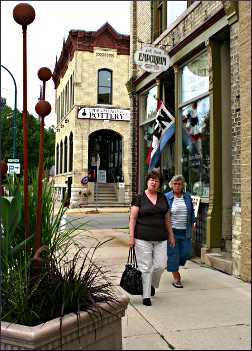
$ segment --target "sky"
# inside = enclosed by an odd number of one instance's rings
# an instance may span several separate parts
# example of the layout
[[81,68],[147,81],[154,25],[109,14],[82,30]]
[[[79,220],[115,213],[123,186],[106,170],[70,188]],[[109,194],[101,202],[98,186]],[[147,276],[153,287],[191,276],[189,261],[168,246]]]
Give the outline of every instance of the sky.
[[[22,27],[13,20],[13,10],[16,5],[22,2],[31,4],[35,10],[36,14],[34,22],[27,27],[27,96],[28,112],[36,116],[35,107],[39,97],[41,81],[37,77],[38,70],[42,67],[49,67],[53,73],[56,59],[56,55],[59,59],[62,47],[63,39],[67,39],[69,31],[73,29],[92,31],[98,30],[105,22],[109,22],[116,31],[121,34],[130,34],[130,1],[20,1],[18,2],[1,0],[1,64],[7,68],[13,75],[17,84],[17,107],[21,112],[23,108],[22,88],[23,76]],[[7,105],[14,108],[14,83],[9,73],[1,67],[1,96],[7,98]],[[56,116],[54,111],[55,101],[55,93],[54,84],[51,79],[46,85],[46,94],[45,99],[52,105],[52,113],[44,119],[47,127],[56,125]]]

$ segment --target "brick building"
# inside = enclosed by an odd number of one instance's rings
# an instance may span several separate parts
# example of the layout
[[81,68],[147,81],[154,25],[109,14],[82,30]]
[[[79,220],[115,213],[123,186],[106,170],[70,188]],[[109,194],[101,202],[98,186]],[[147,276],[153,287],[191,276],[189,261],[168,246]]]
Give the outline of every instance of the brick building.
[[66,193],[70,199],[70,207],[75,207],[83,205],[123,205],[129,203],[129,190],[131,186],[131,176],[130,172],[131,156],[129,151],[130,139],[130,101],[125,84],[129,78],[129,63],[130,39],[128,35],[120,35],[107,23],[95,32],[90,32],[78,30],[71,30],[67,39],[64,43],[60,57],[56,63],[53,75],[56,91],[56,106],[57,122],[55,152],[56,167],[55,186],[59,199],[63,199]]
[[[131,76],[127,84],[131,100],[131,108],[133,117],[131,121],[132,141],[132,194],[144,190],[144,176],[148,169],[146,158],[151,144],[156,108],[156,98],[161,98],[170,112],[176,117],[176,131],[165,147],[158,165],[162,169],[166,186],[173,174],[182,174],[186,177],[187,188],[192,194],[200,197],[200,201],[196,237],[194,244],[195,252],[203,262],[216,268],[250,281],[251,277],[250,264],[250,229],[251,225],[250,202],[250,185],[251,181],[250,164],[251,117],[250,112],[250,48],[251,6],[249,1],[168,1],[164,0],[146,1],[131,1],[131,59],[130,64]],[[147,46],[164,49],[169,56],[169,67],[166,71],[155,73],[146,72],[134,63],[135,51]]]

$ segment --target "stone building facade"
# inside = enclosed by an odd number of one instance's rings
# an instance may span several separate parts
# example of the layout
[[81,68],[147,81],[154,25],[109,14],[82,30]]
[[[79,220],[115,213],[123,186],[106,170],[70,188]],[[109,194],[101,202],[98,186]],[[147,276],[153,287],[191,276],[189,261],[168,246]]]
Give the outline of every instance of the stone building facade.
[[[136,193],[144,189],[144,176],[148,170],[146,158],[152,139],[153,126],[155,119],[156,98],[162,99],[169,111],[175,116],[176,130],[174,137],[169,140],[157,165],[162,171],[167,185],[173,174],[184,174],[187,184],[187,189],[194,195],[200,197],[200,201],[196,237],[194,243],[195,254],[201,257],[202,262],[248,281],[251,281],[250,260],[250,227],[251,223],[250,204],[250,185],[251,181],[250,164],[251,117],[250,110],[250,61],[251,43],[250,39],[251,17],[251,1],[174,1],[159,0],[155,1],[131,1],[131,72],[127,87],[131,98],[132,120],[132,192]],[[151,73],[143,70],[133,62],[135,51],[147,46],[164,49],[169,56],[169,67],[165,72]]]
[[55,151],[56,168],[55,187],[60,201],[67,196],[70,201],[70,207],[102,205],[127,205],[129,201],[131,185],[131,176],[130,172],[131,156],[129,149],[131,143],[130,136],[130,102],[125,83],[129,80],[129,62],[130,40],[129,36],[118,33],[107,23],[95,32],[89,32],[77,30],[71,30],[67,39],[64,43],[60,57],[56,63],[53,75],[56,91],[56,107],[57,119]]

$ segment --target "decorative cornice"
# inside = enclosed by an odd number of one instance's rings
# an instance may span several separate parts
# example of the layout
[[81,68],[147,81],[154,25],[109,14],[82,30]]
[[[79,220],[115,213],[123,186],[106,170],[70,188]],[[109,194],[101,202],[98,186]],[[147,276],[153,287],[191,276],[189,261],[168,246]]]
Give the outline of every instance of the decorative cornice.
[[223,8],[221,9],[211,17],[204,22],[204,23],[197,28],[180,42],[174,47],[168,53],[170,57],[174,56],[175,54],[193,40],[206,30],[213,25],[219,20],[223,17],[225,16],[225,12]]
[[224,0],[223,2],[222,0],[223,5],[227,18],[229,25],[230,25],[237,21],[238,19],[239,10],[238,1],[228,1]]
[[107,21],[101,28],[96,31],[71,30],[66,41],[64,41],[60,57],[56,63],[53,74],[53,80],[55,84],[55,89],[59,84],[60,78],[63,77],[67,69],[68,63],[72,60],[75,51],[81,51],[94,52],[94,47],[107,48],[117,50],[117,55],[130,55],[130,36],[117,33]]
[[[223,17],[226,15],[224,8],[222,8],[212,16],[205,20],[205,22],[203,23],[187,36],[182,40],[168,52],[169,56],[171,57],[173,56],[180,50],[193,40],[217,22]],[[136,86],[151,74],[148,72],[144,72],[143,74],[134,81],[134,85]],[[231,1],[226,1],[229,2]]]

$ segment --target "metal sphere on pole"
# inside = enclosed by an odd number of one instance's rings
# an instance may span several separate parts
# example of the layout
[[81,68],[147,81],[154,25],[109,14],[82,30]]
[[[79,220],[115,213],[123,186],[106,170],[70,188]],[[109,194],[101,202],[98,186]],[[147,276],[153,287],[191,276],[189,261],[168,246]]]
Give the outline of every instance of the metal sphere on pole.
[[27,30],[27,26],[33,22],[35,18],[35,12],[34,8],[30,5],[26,3],[21,3],[16,5],[13,11],[13,17],[16,22],[22,26],[23,34],[23,111],[22,115],[23,125],[23,137],[24,159],[24,220],[25,238],[27,239],[29,236],[29,208],[28,185],[28,154],[27,117],[27,39],[26,34]]
[[14,98],[14,102],[13,119],[13,123],[12,121],[13,129],[13,149],[12,158],[15,159],[16,157],[16,124],[17,106],[17,87],[15,79],[13,75],[10,71],[10,70],[5,67],[5,66],[1,64],[1,67],[5,69],[10,75],[14,83],[15,94]]
[[46,67],[43,67],[39,69],[37,74],[39,79],[43,82],[43,87],[42,96],[41,100],[45,100],[45,93],[46,81],[50,80],[52,76],[52,73],[50,69]]

